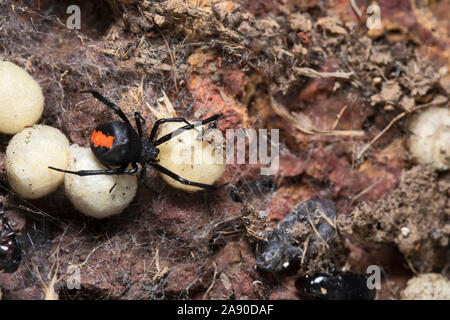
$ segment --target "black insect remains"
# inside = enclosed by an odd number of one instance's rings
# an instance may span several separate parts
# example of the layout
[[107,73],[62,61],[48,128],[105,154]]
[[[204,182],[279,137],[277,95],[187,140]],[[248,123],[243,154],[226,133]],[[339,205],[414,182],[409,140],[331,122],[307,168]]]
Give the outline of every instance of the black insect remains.
[[[91,170],[71,171],[50,167],[48,168],[58,171],[81,176],[98,175],[114,175],[133,174],[137,172],[139,163],[142,168],[140,178],[141,182],[145,185],[144,179],[148,163],[157,170],[183,184],[194,186],[206,189],[216,189],[216,186],[187,180],[157,163],[157,159],[159,152],[158,146],[181,134],[185,131],[194,129],[194,124],[189,123],[185,118],[164,118],[156,121],[151,131],[149,139],[143,137],[142,123],[143,119],[139,112],[135,112],[135,118],[137,133],[133,128],[129,120],[122,110],[115,104],[108,100],[96,91],[88,90],[81,93],[90,93],[97,99],[113,110],[123,121],[113,121],[101,124],[95,128],[90,137],[90,146],[93,153],[108,169],[106,170]],[[184,122],[186,125],[174,131],[155,140],[156,134],[160,125],[169,122]],[[198,122],[202,125],[209,123],[217,123],[218,119],[221,115],[217,114]],[[133,169],[126,169],[131,164]],[[110,167],[119,167],[114,169]]]
[[[257,243],[256,252],[256,263],[259,268],[265,271],[274,272],[278,272],[282,271],[305,258],[314,255],[317,251],[318,244],[321,243],[327,247],[332,244],[336,236],[336,231],[334,228],[334,222],[336,215],[336,208],[333,201],[326,199],[313,198],[299,204],[296,208],[279,223],[277,227],[270,230],[265,231],[263,235],[264,240]],[[305,253],[305,243],[307,244]]]
[[335,300],[374,300],[376,293],[376,289],[369,289],[366,277],[362,275],[348,272],[347,272],[335,275],[330,275],[323,273],[319,273],[312,276],[307,275],[301,278],[296,281],[296,287],[302,297],[306,299]]
[[18,241],[16,237],[16,234],[9,224],[6,217],[4,215],[4,211],[0,210],[0,272],[11,273],[15,272],[18,268],[20,264],[21,258],[21,249]]

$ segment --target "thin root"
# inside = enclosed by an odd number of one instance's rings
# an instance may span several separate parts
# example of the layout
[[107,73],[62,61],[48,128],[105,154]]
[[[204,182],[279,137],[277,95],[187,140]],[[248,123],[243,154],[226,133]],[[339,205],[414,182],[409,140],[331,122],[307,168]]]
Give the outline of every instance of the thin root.
[[212,282],[203,296],[203,299],[204,301],[207,297],[209,293],[213,288],[215,284],[217,275],[217,266],[215,262],[213,262],[214,270],[213,278]]
[[311,219],[309,210],[308,213],[308,220],[313,230],[317,235],[320,239],[325,245],[327,248],[328,249],[329,249],[329,245],[326,242],[322,237],[316,228],[314,224]]
[[368,143],[364,146],[356,156],[356,159],[359,160],[366,151],[385,133],[398,121],[407,115],[408,115],[420,109],[431,106],[443,104],[447,102],[448,100],[446,97],[442,96],[437,96],[434,100],[428,103],[416,106],[409,111],[406,111],[398,115],[380,132]]
[[356,130],[326,130],[316,129],[312,127],[311,121],[306,115],[298,113],[292,114],[283,106],[277,102],[275,100],[272,96],[271,98],[271,104],[272,108],[276,114],[289,121],[301,132],[308,135],[313,135],[336,136],[362,136],[365,134],[364,131]]

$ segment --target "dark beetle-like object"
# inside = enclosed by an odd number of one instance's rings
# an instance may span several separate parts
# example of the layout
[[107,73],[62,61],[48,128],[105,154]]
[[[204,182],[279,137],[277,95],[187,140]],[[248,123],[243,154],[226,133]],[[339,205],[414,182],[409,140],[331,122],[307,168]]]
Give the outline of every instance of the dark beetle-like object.
[[332,247],[336,236],[336,230],[324,219],[320,220],[321,215],[325,215],[330,221],[334,221],[336,217],[336,208],[334,202],[330,200],[315,197],[301,203],[274,228],[263,232],[264,241],[258,241],[256,248],[256,263],[259,269],[270,272],[280,272],[296,263],[300,262],[302,258],[304,249],[302,243],[299,244],[293,237],[293,231],[297,225],[311,226],[309,221],[319,221],[316,226],[320,238],[315,235],[312,237],[306,252],[306,257],[313,255],[317,252],[317,242],[325,241],[328,246]]
[[21,258],[21,249],[15,233],[12,229],[7,220],[4,216],[4,212],[0,210],[0,272],[11,273],[15,272],[18,268],[20,264]]
[[308,299],[331,300],[374,300],[376,293],[376,289],[368,289],[366,277],[362,275],[348,272],[335,275],[330,275],[323,273],[319,273],[312,276],[307,275],[297,280],[296,285],[300,295],[304,298]]

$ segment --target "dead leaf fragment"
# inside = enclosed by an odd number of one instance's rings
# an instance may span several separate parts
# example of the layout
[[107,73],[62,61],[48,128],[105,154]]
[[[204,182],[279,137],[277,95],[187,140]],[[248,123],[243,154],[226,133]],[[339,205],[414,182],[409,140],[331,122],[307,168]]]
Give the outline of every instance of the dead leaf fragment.
[[329,32],[332,34],[342,35],[346,35],[347,33],[346,29],[342,26],[342,22],[337,17],[333,16],[328,16],[319,19],[316,24],[324,30]]

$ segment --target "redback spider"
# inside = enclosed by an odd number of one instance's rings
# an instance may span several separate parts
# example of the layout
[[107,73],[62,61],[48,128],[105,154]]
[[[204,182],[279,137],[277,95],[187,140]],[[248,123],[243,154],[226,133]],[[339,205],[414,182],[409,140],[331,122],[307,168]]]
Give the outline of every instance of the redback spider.
[[16,237],[16,234],[4,216],[4,211],[0,209],[0,272],[11,273],[16,271],[20,264],[21,258],[21,249],[18,241]]
[[[189,123],[185,118],[163,118],[156,121],[151,131],[149,139],[144,139],[141,120],[145,121],[142,117],[139,112],[135,112],[135,118],[137,133],[133,128],[129,120],[120,107],[111,102],[96,91],[88,90],[80,93],[90,93],[97,99],[113,110],[123,121],[112,121],[101,124],[94,129],[90,137],[90,146],[92,151],[99,161],[109,168],[106,170],[91,170],[71,171],[50,167],[49,168],[57,171],[81,176],[98,175],[113,175],[132,174],[138,171],[137,162],[142,166],[140,178],[141,182],[145,185],[144,179],[148,163],[157,170],[183,184],[212,190],[217,188],[216,186],[187,180],[157,163],[157,157],[159,153],[158,146],[183,133],[184,131],[194,129],[194,124]],[[156,134],[160,125],[167,122],[183,122],[187,124],[174,131],[155,140]],[[216,114],[206,119],[199,121],[198,125],[203,125],[209,123],[216,123],[221,114]],[[127,169],[131,162],[132,169]],[[111,166],[119,166],[112,170]]]

